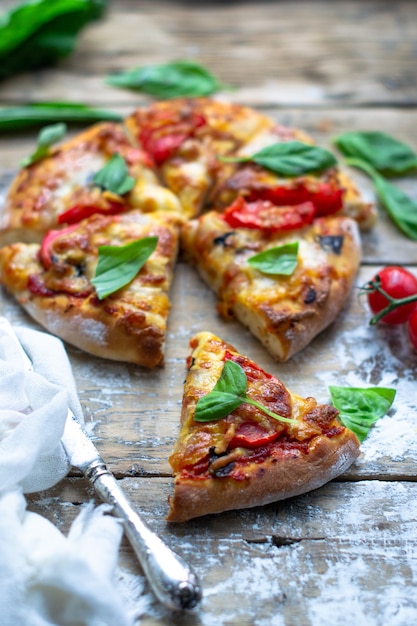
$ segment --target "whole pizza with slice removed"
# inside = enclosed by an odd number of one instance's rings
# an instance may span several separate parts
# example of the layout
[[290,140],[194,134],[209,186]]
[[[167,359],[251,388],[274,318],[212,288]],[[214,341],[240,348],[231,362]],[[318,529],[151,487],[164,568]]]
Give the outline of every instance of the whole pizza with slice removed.
[[[340,423],[337,409],[330,405],[320,404],[312,397],[303,398],[294,394],[276,377],[266,372],[248,357],[241,354],[231,345],[209,332],[200,332],[191,341],[192,350],[188,363],[189,367],[184,388],[180,431],[170,460],[175,480],[173,494],[169,501],[168,521],[181,522],[208,514],[262,505],[305,493],[321,486],[344,472],[358,456],[360,443],[355,434]],[[222,415],[218,408],[225,408]]]
[[[315,153],[324,153],[303,131],[283,127],[271,118],[251,108],[210,98],[193,98],[156,102],[132,112],[121,124],[107,122],[94,125],[59,145],[50,148],[42,158],[23,167],[12,182],[0,218],[0,281],[38,322],[66,341],[101,357],[131,361],[150,367],[162,364],[165,325],[170,304],[168,291],[176,255],[179,231],[184,258],[194,266],[219,297],[219,311],[226,316],[234,316],[250,329],[276,359],[284,361],[303,348],[334,320],[349,296],[360,258],[359,228],[369,228],[375,220],[375,207],[364,201],[351,180],[339,168],[333,155],[317,162]],[[161,233],[156,254],[162,254],[156,276],[142,268],[131,284],[99,300],[94,283],[99,245],[122,245],[145,237],[154,226]],[[278,147],[285,152],[284,164],[292,163],[291,168],[277,171],[253,158],[254,153]],[[276,268],[270,256],[295,256],[293,270]],[[81,319],[83,331],[78,333],[77,324]]]
[[[151,368],[163,363],[167,319],[170,308],[169,291],[177,255],[181,220],[176,213],[145,213],[138,210],[109,216],[97,214],[63,229],[49,231],[40,244],[14,243],[0,249],[0,272],[2,283],[32,317],[49,331],[82,350],[107,359],[131,362]],[[151,237],[156,241],[155,249],[131,281],[105,297],[99,298],[94,280],[101,246],[109,246],[117,252],[133,242],[148,241]]]

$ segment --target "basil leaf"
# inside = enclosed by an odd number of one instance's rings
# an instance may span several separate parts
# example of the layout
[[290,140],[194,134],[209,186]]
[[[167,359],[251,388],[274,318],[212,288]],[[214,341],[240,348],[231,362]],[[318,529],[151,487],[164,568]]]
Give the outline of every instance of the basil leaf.
[[417,155],[409,146],[382,132],[375,131],[355,132],[354,131],[344,133],[337,137],[334,141],[337,146],[345,156],[362,159],[368,163],[376,170],[381,173],[396,175],[403,174],[412,169],[417,168]]
[[194,61],[188,60],[180,60],[165,64],[146,66],[107,76],[106,82],[113,86],[138,90],[161,99],[168,99],[182,97],[190,97],[207,96],[219,91],[224,87],[209,71]]
[[106,6],[108,0],[41,0],[31,0],[23,3],[12,10],[0,16],[0,80],[17,73],[48,65],[72,52],[75,46],[78,33],[86,24],[100,17]]
[[122,121],[122,116],[116,113],[102,109],[90,107],[79,103],[63,102],[45,102],[41,103],[34,103],[27,105],[12,107],[0,107],[0,132],[15,131],[21,129],[37,126],[50,122],[90,122],[106,120],[115,121]]
[[298,262],[297,258],[298,252],[298,242],[293,242],[291,243],[271,248],[253,256],[248,259],[248,263],[253,267],[266,274],[292,275],[295,270]]
[[247,379],[244,371],[241,366],[231,360],[227,360],[224,365],[221,375],[212,391],[199,399],[196,405],[194,417],[194,421],[201,422],[207,422],[217,420],[227,416],[244,402],[253,405],[263,412],[277,420],[289,423],[294,423],[294,421],[279,415],[270,411],[260,403],[250,398],[246,395],[247,391]]
[[378,198],[383,206],[386,210],[393,221],[401,232],[411,239],[417,241],[417,203],[401,190],[397,187],[385,179],[370,165],[367,162],[360,159],[349,158],[345,162],[364,171],[372,178]]
[[38,133],[38,144],[36,149],[31,155],[20,162],[21,167],[25,167],[34,163],[49,155],[51,146],[61,140],[65,134],[67,129],[66,125],[62,123],[58,123],[58,124],[46,126]]
[[95,276],[91,281],[95,288],[99,299],[103,299],[132,281],[156,248],[158,241],[158,237],[154,236],[150,236],[132,242],[123,246],[102,245],[98,249],[99,253]]
[[114,154],[108,161],[105,166],[94,175],[93,179],[93,183],[98,186],[103,190],[108,190],[119,195],[123,195],[132,189],[135,184],[135,179],[128,175],[128,169],[125,161],[122,156],[118,154]]
[[243,162],[252,161],[280,175],[287,176],[298,176],[308,173],[319,172],[334,166],[338,163],[333,154],[323,148],[297,141],[289,141],[287,142],[279,142],[266,147],[251,156],[245,157],[218,157],[222,160],[228,162]]
[[333,405],[340,411],[340,420],[344,425],[355,433],[361,442],[364,440],[373,424],[385,415],[393,403],[396,393],[395,389],[374,387],[362,388],[331,386],[329,388]]

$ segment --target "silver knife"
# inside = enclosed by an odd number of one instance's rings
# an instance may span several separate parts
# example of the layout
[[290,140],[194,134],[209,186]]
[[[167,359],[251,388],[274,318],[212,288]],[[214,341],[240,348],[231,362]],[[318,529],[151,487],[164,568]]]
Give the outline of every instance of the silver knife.
[[103,460],[82,426],[71,411],[69,410],[62,439],[63,444],[71,464],[82,472],[103,501],[111,505],[113,514],[123,521],[125,533],[133,548],[155,595],[166,607],[176,610],[192,609],[198,605],[202,597],[201,586],[197,577],[183,559],[172,551],[146,524],[134,509],[113,475],[107,468]]

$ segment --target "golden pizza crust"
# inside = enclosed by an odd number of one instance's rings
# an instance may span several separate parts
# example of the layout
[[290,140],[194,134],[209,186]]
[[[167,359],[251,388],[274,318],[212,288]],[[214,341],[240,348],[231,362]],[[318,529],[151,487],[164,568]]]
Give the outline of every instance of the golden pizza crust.
[[300,452],[282,452],[282,457],[267,460],[261,464],[250,464],[246,469],[246,479],[237,481],[226,477],[201,480],[184,479],[179,477],[175,479],[173,496],[169,500],[170,508],[167,520],[171,522],[181,522],[208,514],[259,506],[267,504],[302,494],[320,487],[345,472],[359,455],[359,442],[351,431],[345,429],[342,434],[331,439],[322,436],[316,437],[307,455]]

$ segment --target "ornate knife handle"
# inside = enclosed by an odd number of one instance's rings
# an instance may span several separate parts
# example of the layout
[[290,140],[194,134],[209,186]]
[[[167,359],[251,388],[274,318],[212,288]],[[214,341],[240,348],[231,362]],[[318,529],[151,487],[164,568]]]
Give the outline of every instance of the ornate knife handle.
[[114,515],[123,521],[125,532],[152,587],[159,600],[167,607],[176,610],[192,609],[197,606],[201,599],[202,595],[201,587],[197,577],[183,559],[173,552],[156,534],[152,532],[131,505],[125,494],[103,461],[94,461],[84,470],[84,475],[94,487],[101,499],[112,506]]

